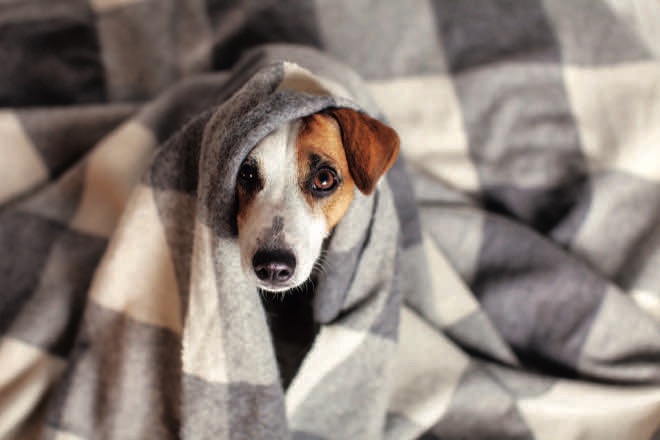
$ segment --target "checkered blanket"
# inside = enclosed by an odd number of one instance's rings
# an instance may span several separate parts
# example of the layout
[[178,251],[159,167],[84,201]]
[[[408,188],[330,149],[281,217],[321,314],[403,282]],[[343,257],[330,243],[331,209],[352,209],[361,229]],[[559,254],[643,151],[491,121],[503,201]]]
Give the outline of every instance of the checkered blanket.
[[[325,0],[273,2],[201,0],[74,0],[57,2],[5,1],[0,3],[0,355],[0,438],[77,440],[92,438],[535,439],[660,439],[660,7],[657,2],[616,2],[608,0],[498,2]],[[402,138],[402,155],[372,197],[359,196],[334,233],[309,305],[315,327],[290,384],[282,385],[279,341],[257,291],[241,275],[233,227],[233,180],[240,161],[261,137],[283,122],[337,104],[354,107],[390,121]]]

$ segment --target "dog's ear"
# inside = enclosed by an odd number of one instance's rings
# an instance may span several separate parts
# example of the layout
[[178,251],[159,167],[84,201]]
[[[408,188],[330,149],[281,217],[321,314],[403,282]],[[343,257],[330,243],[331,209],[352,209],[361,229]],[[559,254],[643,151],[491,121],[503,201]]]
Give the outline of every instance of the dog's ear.
[[399,151],[399,138],[396,132],[390,127],[362,112],[347,108],[333,108],[325,112],[330,115],[336,120],[340,128],[342,141],[351,175],[356,185],[361,192],[367,195],[373,191],[379,179],[393,164]]

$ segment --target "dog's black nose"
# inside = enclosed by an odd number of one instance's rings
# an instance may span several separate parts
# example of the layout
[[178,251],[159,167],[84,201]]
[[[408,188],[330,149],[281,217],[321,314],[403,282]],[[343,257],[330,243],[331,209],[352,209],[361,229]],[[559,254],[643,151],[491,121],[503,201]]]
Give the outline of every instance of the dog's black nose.
[[296,260],[294,254],[287,250],[260,250],[255,253],[252,262],[254,271],[258,278],[263,281],[268,281],[275,284],[283,283],[289,280],[293,275],[296,265]]

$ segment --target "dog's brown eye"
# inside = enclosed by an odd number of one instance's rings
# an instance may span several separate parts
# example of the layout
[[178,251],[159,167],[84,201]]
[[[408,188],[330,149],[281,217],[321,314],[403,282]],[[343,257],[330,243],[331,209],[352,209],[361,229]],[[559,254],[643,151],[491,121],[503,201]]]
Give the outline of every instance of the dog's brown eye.
[[238,174],[238,183],[243,187],[248,190],[256,189],[261,186],[260,178],[257,167],[251,163],[245,163],[241,165]]
[[239,178],[246,181],[256,179],[257,175],[257,171],[256,170],[253,166],[249,165],[243,165],[240,170],[239,173]]
[[313,180],[313,189],[318,192],[325,192],[333,190],[338,184],[338,179],[335,172],[329,168],[321,168],[315,173]]

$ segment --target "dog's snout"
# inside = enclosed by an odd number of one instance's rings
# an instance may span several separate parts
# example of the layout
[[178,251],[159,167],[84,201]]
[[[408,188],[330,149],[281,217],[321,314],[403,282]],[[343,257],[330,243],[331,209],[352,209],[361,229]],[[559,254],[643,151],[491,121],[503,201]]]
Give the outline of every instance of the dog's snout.
[[296,265],[296,260],[294,254],[287,250],[260,250],[255,253],[252,263],[256,275],[262,281],[277,284],[284,283],[293,277]]

